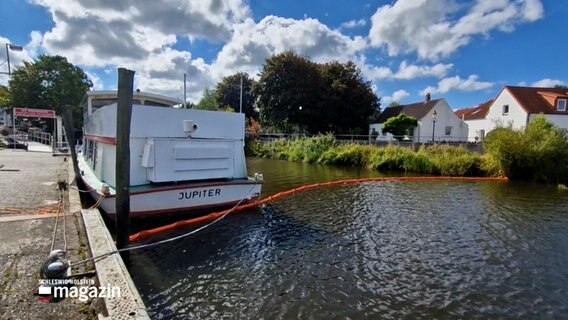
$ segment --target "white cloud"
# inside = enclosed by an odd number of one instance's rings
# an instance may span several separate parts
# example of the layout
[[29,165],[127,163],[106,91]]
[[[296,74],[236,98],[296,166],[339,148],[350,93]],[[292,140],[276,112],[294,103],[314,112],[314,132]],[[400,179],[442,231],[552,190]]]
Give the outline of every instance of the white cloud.
[[200,95],[204,87],[215,84],[209,68],[202,60],[193,58],[190,52],[173,49],[179,38],[185,37],[192,41],[196,39],[204,39],[212,42],[227,41],[231,39],[235,26],[245,21],[250,15],[250,9],[245,0],[174,0],[159,2],[133,1],[85,0],[70,1],[54,0],[29,0],[34,3],[45,7],[51,14],[54,24],[53,28],[42,34],[33,32],[30,46],[36,54],[39,48],[47,53],[65,56],[72,63],[87,69],[95,67],[111,70],[119,66],[128,68],[136,71],[136,84],[141,89],[176,96],[183,90],[183,72],[188,73],[188,96],[193,99]]
[[432,66],[416,65],[409,64],[405,61],[402,61],[397,72],[393,75],[395,79],[403,79],[407,80],[416,78],[421,77],[443,77],[453,66],[453,64],[445,64],[439,63]]
[[565,85],[565,82],[561,81],[563,80],[545,78],[531,84],[531,87],[553,87],[556,85]]
[[522,11],[524,20],[529,21],[535,21],[543,17],[544,11],[542,4],[539,0],[527,0],[524,2],[524,6]]
[[272,55],[288,51],[292,51],[299,55],[309,57],[312,61],[323,62],[332,60],[345,61],[354,58],[355,54],[366,47],[366,41],[361,37],[349,37],[329,28],[315,19],[298,20],[272,16],[267,16],[256,24],[252,19],[248,19],[243,23],[235,26],[235,31],[230,41],[222,48],[212,66],[215,78],[219,78],[221,74],[226,74],[241,70],[254,74],[258,72],[265,59]]
[[367,23],[365,19],[360,19],[358,20],[352,20],[345,22],[340,25],[339,29],[351,29],[365,26]]
[[[250,18],[251,12],[246,0],[172,0],[164,2],[89,0],[79,0],[70,2],[58,0],[29,0],[48,9],[54,22],[54,27],[43,34],[36,34],[34,48],[39,48],[48,54],[64,55],[70,62],[86,69],[101,68],[106,71],[119,65],[136,71],[136,86],[141,89],[176,96],[183,90],[183,73],[188,75],[188,99],[197,100],[205,87],[211,87],[224,76],[241,70],[255,76],[268,56],[286,51],[291,51],[319,62],[332,60],[347,61],[368,46],[364,37],[350,37],[329,28],[315,19],[296,20],[272,16],[265,17],[257,23]],[[190,40],[203,39],[224,45],[211,64],[187,51],[173,48],[183,36]]]
[[395,101],[398,102],[409,95],[410,94],[406,91],[402,89],[396,91],[390,96],[383,96],[380,100],[386,103],[395,102]]
[[39,54],[41,50],[41,44],[43,40],[43,36],[40,32],[36,31],[31,31],[30,36],[31,40],[25,45],[26,50],[28,50],[30,55],[34,57],[39,55]]
[[399,0],[393,4],[379,7],[371,19],[371,26],[369,37],[371,45],[377,47],[386,46],[389,55],[393,56],[398,54],[416,52],[419,57],[434,60],[448,56],[454,52],[460,47],[468,44],[473,36],[481,34],[486,36],[494,29],[507,32],[513,31],[516,24],[538,20],[543,16],[543,9],[539,0],[478,0],[472,5],[451,0]]
[[159,31],[165,34],[182,34],[191,39],[200,38],[219,40],[227,40],[232,32],[232,25],[243,21],[250,16],[250,8],[243,0],[188,0],[152,1],[124,1],[90,0],[67,1],[57,0],[30,0],[49,9],[56,23],[55,29],[59,28],[58,22],[65,22],[70,25],[75,25],[78,21],[91,22],[76,30],[86,31],[93,26],[92,22],[96,21],[102,24],[110,24],[118,22],[126,22],[124,26],[129,32],[133,27],[144,26]]
[[357,64],[361,69],[363,74],[369,79],[373,80],[382,79],[386,79],[409,80],[422,77],[433,77],[440,78],[446,75],[449,70],[454,66],[451,63],[447,64],[439,63],[430,66],[426,65],[418,65],[410,64],[406,61],[402,61],[396,71],[392,71],[389,67],[375,66],[365,63],[366,57],[362,56],[357,58]]
[[477,75],[471,75],[466,79],[462,79],[458,76],[451,77],[445,78],[439,81],[437,87],[429,86],[423,90],[419,92],[421,96],[427,93],[433,94],[438,93],[446,93],[452,90],[467,91],[475,91],[489,88],[493,86],[493,83],[489,82],[485,82],[477,81],[478,77]]
[[93,84],[92,90],[103,90],[104,88],[104,84],[100,77],[95,73],[84,70],[85,74],[86,74]]
[[[12,44],[22,46],[24,50],[20,51],[8,50],[9,57],[10,61],[10,71],[13,72],[17,67],[21,67],[23,65],[23,61],[33,61],[32,54],[26,45],[14,42],[7,38],[0,36],[0,43],[5,44]],[[9,80],[8,74],[8,63],[6,53],[5,46],[3,45],[0,50],[0,73],[0,85],[7,85]]]

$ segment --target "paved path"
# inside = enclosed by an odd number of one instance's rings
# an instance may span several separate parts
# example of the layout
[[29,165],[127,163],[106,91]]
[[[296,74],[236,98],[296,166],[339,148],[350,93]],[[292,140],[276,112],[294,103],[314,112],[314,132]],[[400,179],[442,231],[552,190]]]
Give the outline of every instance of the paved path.
[[64,162],[64,157],[53,157],[50,153],[32,152],[16,149],[1,149],[0,154],[0,215],[10,213],[6,208],[11,208],[15,207],[24,208],[22,213],[33,213],[32,208],[52,206],[59,203],[59,193],[57,187],[57,181],[60,179],[67,179],[66,174],[67,162]]
[[[59,228],[55,235],[55,249],[64,249],[66,239],[67,247],[67,257],[72,262],[85,258],[88,253],[88,244],[76,203],[70,204],[68,192],[59,193],[56,182],[61,179],[69,181],[70,158],[55,157],[50,153],[8,149],[1,149],[0,155],[0,319],[96,319],[92,304],[83,304],[79,300],[69,298],[57,303],[41,302],[34,294],[38,289],[40,265],[50,253],[55,221],[58,212],[64,214],[59,219]],[[73,269],[74,273],[87,271],[92,265]],[[65,224],[65,233],[62,231]]]
[[32,141],[28,142],[28,151],[31,152],[41,152],[52,153],[52,148],[48,145],[43,144],[36,142],[30,142]]

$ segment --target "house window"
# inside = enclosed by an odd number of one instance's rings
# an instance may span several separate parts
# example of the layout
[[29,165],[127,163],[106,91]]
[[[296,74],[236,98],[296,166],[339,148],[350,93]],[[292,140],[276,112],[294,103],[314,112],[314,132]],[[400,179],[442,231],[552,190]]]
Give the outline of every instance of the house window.
[[453,126],[446,126],[445,129],[445,134],[446,136],[450,136],[451,135],[452,127]]
[[503,115],[508,115],[509,111],[509,105],[503,105]]
[[566,104],[567,100],[565,99],[558,99],[557,102],[557,111],[566,111]]

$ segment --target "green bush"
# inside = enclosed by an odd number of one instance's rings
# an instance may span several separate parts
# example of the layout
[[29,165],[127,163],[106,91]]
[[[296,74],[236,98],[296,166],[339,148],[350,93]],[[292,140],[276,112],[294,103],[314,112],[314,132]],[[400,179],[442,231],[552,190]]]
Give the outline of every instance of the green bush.
[[286,150],[288,149],[289,145],[289,141],[285,139],[279,139],[269,143],[264,143],[258,140],[251,144],[251,150],[254,155],[265,158],[280,159],[284,160],[288,158]]
[[317,162],[327,164],[366,167],[378,170],[388,170],[457,176],[496,176],[501,174],[501,167],[492,154],[481,155],[470,152],[462,146],[436,145],[421,148],[416,152],[408,148],[391,145],[384,147],[354,144],[338,145],[333,135],[321,135],[310,138],[303,137],[289,141],[283,139],[268,143],[255,142],[251,147],[254,155],[276,159],[286,159],[292,161]]
[[486,152],[498,160],[499,165],[508,178],[520,180],[534,180],[549,183],[563,183],[568,181],[568,135],[566,130],[555,127],[543,117],[538,117],[529,123],[524,131],[515,130],[509,127],[500,127],[489,133],[486,138],[484,144]]
[[317,162],[329,164],[345,165],[361,167],[367,166],[369,162],[372,153],[376,148],[370,146],[354,144],[350,144],[346,145],[342,145],[335,148],[331,148],[321,155],[321,156]]

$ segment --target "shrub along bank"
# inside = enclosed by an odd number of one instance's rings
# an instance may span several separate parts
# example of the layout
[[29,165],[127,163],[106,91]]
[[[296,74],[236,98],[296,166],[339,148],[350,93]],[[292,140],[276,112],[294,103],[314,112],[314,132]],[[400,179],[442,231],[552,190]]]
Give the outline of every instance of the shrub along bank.
[[515,130],[510,127],[500,127],[490,132],[485,139],[484,145],[487,153],[492,154],[498,161],[505,174],[509,179],[522,180],[534,180],[551,184],[568,184],[568,132],[553,125],[543,117],[537,117],[526,126],[525,130]]
[[303,137],[292,140],[277,140],[270,143],[252,142],[251,150],[254,155],[267,158],[337,165],[343,165],[372,168],[378,170],[396,170],[400,171],[453,176],[497,176],[501,174],[499,164],[490,154],[482,155],[470,152],[465,147],[444,145],[422,146],[416,152],[408,148],[391,145],[386,147],[379,147],[367,145],[351,144],[338,144],[332,135],[322,135],[310,138]]
[[391,145],[386,147],[352,144],[342,145],[337,143],[333,135],[322,135],[310,138],[303,137],[293,140],[280,140],[270,143],[253,142],[249,145],[251,153],[260,157],[317,163],[366,167],[379,170],[389,170],[453,176],[500,176],[504,175],[513,180],[531,180],[553,184],[568,185],[568,131],[554,126],[542,117],[537,117],[523,130],[515,130],[510,127],[499,127],[488,134],[484,142],[485,155],[474,153],[461,146],[440,145],[422,146],[416,151],[407,148]]

